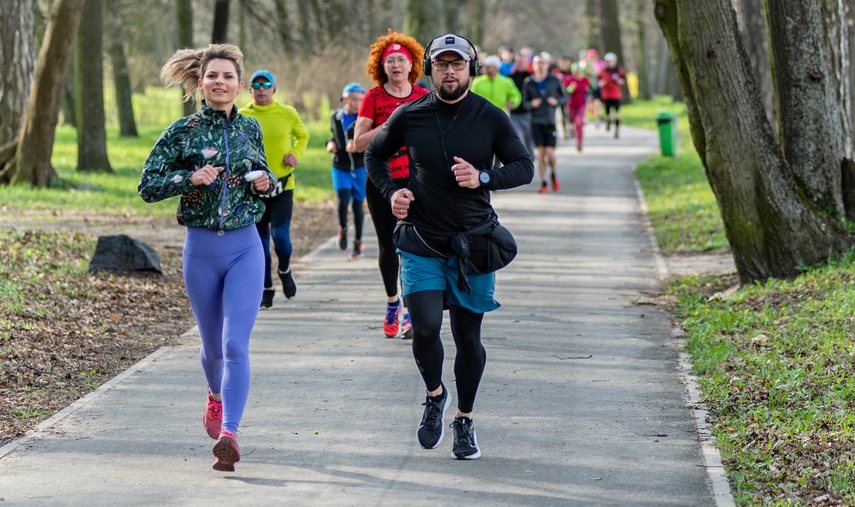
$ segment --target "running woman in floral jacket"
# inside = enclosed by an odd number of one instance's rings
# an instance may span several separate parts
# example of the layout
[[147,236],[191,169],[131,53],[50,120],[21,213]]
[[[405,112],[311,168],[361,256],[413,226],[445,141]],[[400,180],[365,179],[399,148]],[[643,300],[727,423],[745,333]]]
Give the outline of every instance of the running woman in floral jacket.
[[188,99],[198,89],[203,94],[202,110],[176,121],[161,135],[145,163],[137,193],[148,203],[176,196],[180,197],[177,213],[178,223],[188,228],[183,251],[183,270],[186,289],[201,336],[200,358],[207,383],[207,405],[203,415],[203,424],[211,438],[216,439],[213,449],[215,470],[234,471],[234,464],[241,459],[236,433],[247,401],[250,379],[248,350],[250,336],[259,309],[264,279],[264,254],[255,224],[263,215],[265,207],[259,196],[270,192],[278,182],[266,163],[260,128],[256,120],[239,115],[233,101],[242,90],[243,55],[235,45],[212,45],[205,48],[178,50],[163,68],[160,75],[165,84],[183,84]]

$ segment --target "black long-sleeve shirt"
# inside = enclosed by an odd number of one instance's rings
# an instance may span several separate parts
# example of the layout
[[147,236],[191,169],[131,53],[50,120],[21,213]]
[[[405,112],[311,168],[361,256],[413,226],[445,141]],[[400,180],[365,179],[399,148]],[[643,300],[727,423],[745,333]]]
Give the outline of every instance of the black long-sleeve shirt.
[[332,164],[334,168],[346,171],[350,171],[364,166],[364,152],[358,152],[352,153],[346,151],[346,145],[348,140],[352,140],[354,137],[355,119],[346,130],[343,123],[344,108],[340,108],[332,113],[331,118],[331,128],[332,136],[329,140],[334,141],[338,149],[332,158]]
[[[544,91],[540,90],[535,75],[530,76],[523,82],[524,93],[531,100],[535,98],[543,98],[542,103],[537,107],[531,107],[531,124],[555,125],[555,111],[557,107],[564,107],[567,101],[567,95],[562,83],[557,77],[552,74],[548,74],[543,85]],[[547,101],[549,97],[557,98],[558,106],[550,106]]]
[[[432,93],[415,101],[403,105],[397,109],[370,143],[366,151],[365,160],[369,175],[388,203],[397,188],[391,177],[388,160],[402,145],[406,145],[410,163],[409,189],[414,195],[407,217],[428,240],[444,247],[454,234],[470,230],[488,221],[494,213],[490,201],[490,190],[508,189],[530,183],[533,176],[533,164],[527,149],[519,138],[508,116],[482,97],[469,93],[457,103],[447,105]],[[459,187],[451,169],[455,156],[462,158],[479,170],[490,172],[491,183],[475,189]],[[505,165],[492,170],[493,154]]]

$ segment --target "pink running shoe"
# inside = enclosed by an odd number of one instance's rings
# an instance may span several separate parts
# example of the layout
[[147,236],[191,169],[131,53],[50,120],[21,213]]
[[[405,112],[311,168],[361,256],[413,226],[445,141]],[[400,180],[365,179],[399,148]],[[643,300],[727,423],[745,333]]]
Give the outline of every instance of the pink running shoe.
[[203,415],[203,425],[211,438],[216,439],[219,437],[222,423],[222,401],[214,399],[211,395],[210,388],[208,388],[208,399],[207,406]]
[[213,464],[213,470],[235,472],[234,464],[240,461],[240,449],[237,440],[237,436],[228,430],[222,429],[217,440],[212,449],[213,454],[216,458]]
[[383,328],[386,338],[394,338],[398,335],[400,327],[399,319],[402,311],[403,303],[399,298],[396,305],[398,306],[391,307],[387,304],[386,309],[386,313],[383,325]]

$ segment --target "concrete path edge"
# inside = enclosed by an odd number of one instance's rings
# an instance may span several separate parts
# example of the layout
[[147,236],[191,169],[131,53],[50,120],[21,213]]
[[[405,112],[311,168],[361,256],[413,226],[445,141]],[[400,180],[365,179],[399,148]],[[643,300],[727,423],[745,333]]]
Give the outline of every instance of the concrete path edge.
[[[712,434],[708,411],[703,404],[701,390],[693,371],[691,356],[685,349],[685,341],[679,338],[680,331],[674,331],[674,343],[679,355],[679,368],[681,380],[686,387],[689,406],[692,412],[704,460],[704,464],[717,507],[735,507],[735,501],[731,492],[731,487],[726,475],[720,451],[715,446],[715,438]],[[641,186],[636,178],[634,182],[643,224],[650,242],[655,262],[658,278],[663,281],[668,275],[667,265],[661,253],[649,215],[645,197]],[[632,170],[635,174],[636,166]]]
[[174,348],[170,346],[165,346],[158,349],[124,371],[114,377],[93,391],[80,398],[31,429],[23,436],[13,440],[0,448],[0,459],[29,442],[47,434],[49,429],[84,406],[107,392],[135,373],[141,370]]

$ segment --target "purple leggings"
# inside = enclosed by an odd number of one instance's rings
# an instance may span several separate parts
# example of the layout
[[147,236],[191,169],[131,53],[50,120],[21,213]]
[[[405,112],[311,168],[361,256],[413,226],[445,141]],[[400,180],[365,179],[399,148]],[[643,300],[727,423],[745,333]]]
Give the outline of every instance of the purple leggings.
[[222,393],[223,409],[223,428],[236,434],[247,400],[250,381],[249,354],[249,339],[257,316],[263,288],[265,261],[257,228],[253,225],[219,235],[216,231],[205,228],[188,228],[183,251],[183,265],[185,286],[201,336],[200,360],[211,392]]

